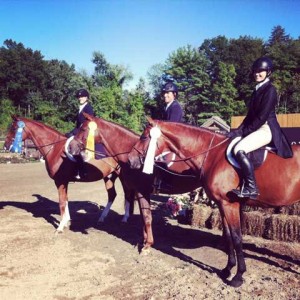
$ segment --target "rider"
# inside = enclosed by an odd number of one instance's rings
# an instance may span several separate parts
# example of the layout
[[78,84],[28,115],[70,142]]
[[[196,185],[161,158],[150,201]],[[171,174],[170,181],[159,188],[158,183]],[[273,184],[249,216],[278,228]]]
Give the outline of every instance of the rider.
[[166,105],[163,117],[163,120],[175,122],[182,122],[183,116],[183,111],[178,101],[176,100],[178,95],[178,88],[174,83],[170,82],[166,83],[168,84],[165,84],[162,90],[162,94],[164,98]]
[[[64,135],[67,137],[71,137],[77,134],[79,131],[80,126],[83,124],[86,119],[83,114],[84,112],[90,115],[94,116],[93,106],[89,103],[89,93],[86,89],[82,88],[78,90],[77,91],[75,95],[79,102],[79,110],[77,114],[76,121],[76,127],[69,132]],[[76,158],[76,159],[78,163],[78,173],[76,176],[77,180],[78,179],[86,177],[87,173],[86,169],[85,168],[84,162],[80,154]]]
[[89,101],[89,92],[85,89],[82,88],[77,91],[75,95],[79,102],[79,110],[77,114],[76,121],[76,127],[72,130],[66,134],[65,134],[68,138],[75,135],[79,132],[79,129],[82,124],[86,119],[83,114],[84,112],[90,115],[94,116],[94,113],[93,108]]
[[270,81],[270,76],[273,70],[273,65],[271,60],[267,57],[261,57],[254,62],[252,68],[252,74],[257,84],[251,98],[246,117],[240,126],[236,130],[229,133],[227,137],[232,138],[240,136],[243,137],[234,148],[234,154],[241,167],[241,171],[244,182],[244,186],[240,189],[234,189],[231,191],[241,198],[248,197],[251,199],[256,200],[259,194],[254,174],[254,168],[252,163],[248,158],[247,153],[255,150],[270,143],[275,147],[275,152],[280,156],[284,158],[289,158],[293,156],[291,147],[281,129],[276,117],[275,111],[275,107],[277,103],[277,93],[275,88]]
[[[163,95],[166,105],[163,115],[163,120],[167,121],[176,122],[182,122],[183,120],[183,111],[181,107],[181,106],[177,100],[178,94],[178,88],[175,83],[169,82],[163,86],[161,94]],[[169,176],[165,174],[167,173],[161,172],[160,177],[156,176],[155,175],[154,183],[154,187],[155,189],[154,193],[158,193],[161,190],[167,190],[171,187],[170,186],[165,184],[165,181],[167,181],[167,176],[169,177],[169,182],[171,181],[172,176]]]

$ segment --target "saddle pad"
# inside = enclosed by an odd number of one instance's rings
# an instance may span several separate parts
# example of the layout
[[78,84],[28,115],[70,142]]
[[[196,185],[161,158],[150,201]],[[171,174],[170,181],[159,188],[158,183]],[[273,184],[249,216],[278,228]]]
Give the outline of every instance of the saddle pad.
[[102,143],[95,143],[95,159],[98,160],[102,159],[108,156],[108,155],[104,146]]
[[164,163],[166,166],[168,168],[172,166],[176,157],[176,154],[172,152],[168,151],[166,151],[155,157],[155,162],[160,163]]
[[74,136],[72,136],[68,138],[65,144],[65,153],[68,159],[74,162],[76,162],[76,160],[73,155],[69,152],[69,146],[70,142],[74,139]]
[[[265,160],[267,156],[268,151],[272,149],[269,147],[264,146],[247,154],[248,158],[252,162],[255,169],[262,165],[262,164]],[[226,152],[226,156],[228,160],[234,167],[239,168],[241,168],[239,164],[236,160],[232,151],[234,147],[241,139],[241,137],[236,137],[236,138],[232,140],[227,148]]]

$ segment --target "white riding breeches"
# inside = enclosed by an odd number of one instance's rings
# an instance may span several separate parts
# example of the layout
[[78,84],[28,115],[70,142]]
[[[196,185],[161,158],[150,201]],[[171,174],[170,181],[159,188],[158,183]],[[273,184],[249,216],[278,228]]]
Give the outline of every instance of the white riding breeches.
[[248,153],[257,149],[270,143],[272,139],[272,134],[269,125],[266,123],[263,125],[257,130],[245,137],[239,142],[237,144],[234,148],[234,154],[236,155],[238,151],[243,151],[246,153]]

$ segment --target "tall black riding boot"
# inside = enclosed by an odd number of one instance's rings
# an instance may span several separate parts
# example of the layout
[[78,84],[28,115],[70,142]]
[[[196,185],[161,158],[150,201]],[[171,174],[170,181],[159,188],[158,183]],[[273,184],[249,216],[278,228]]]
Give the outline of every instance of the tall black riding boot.
[[80,155],[76,157],[78,169],[78,175],[75,177],[78,179],[83,179],[87,176],[87,172],[86,165],[82,157],[80,156],[82,155]]
[[241,189],[242,190],[234,189],[231,191],[237,195],[237,196],[242,198],[246,198],[246,197],[251,199],[256,200],[259,194],[259,192],[256,183],[254,172],[254,168],[252,163],[248,158],[245,152],[243,151],[238,151],[237,155],[236,153],[236,158],[240,165],[244,183]]

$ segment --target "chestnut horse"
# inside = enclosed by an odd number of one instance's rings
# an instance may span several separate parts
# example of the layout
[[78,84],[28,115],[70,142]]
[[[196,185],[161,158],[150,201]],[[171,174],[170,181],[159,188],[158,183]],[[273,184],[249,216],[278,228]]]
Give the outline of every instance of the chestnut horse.
[[166,149],[170,149],[182,159],[187,162],[199,179],[199,183],[205,190],[209,198],[218,205],[223,225],[223,235],[226,240],[228,256],[227,266],[219,273],[223,279],[227,279],[231,273],[231,269],[237,264],[237,272],[229,283],[236,288],[243,283],[243,273],[247,270],[243,254],[240,215],[241,202],[245,201],[246,205],[266,207],[272,207],[290,205],[300,200],[300,146],[293,146],[293,158],[284,159],[273,153],[269,153],[265,162],[255,172],[260,194],[257,201],[249,199],[241,200],[234,195],[231,190],[238,187],[240,180],[238,171],[227,161],[225,153],[230,141],[223,135],[206,129],[184,124],[165,122],[154,120],[148,118],[149,124],[145,129],[141,137],[128,156],[132,168],[140,168],[149,145],[154,138],[156,147],[154,153],[148,155],[157,155]]
[[[65,146],[67,140],[65,136],[56,130],[40,122],[21,117],[14,117],[5,141],[4,148],[10,150],[13,143],[18,129],[18,122],[21,121],[24,127],[22,133],[22,140],[28,139],[32,140],[35,145],[41,153],[45,161],[46,167],[48,174],[54,181],[58,191],[60,212],[61,220],[56,232],[62,232],[64,228],[70,220],[68,205],[68,184],[73,181],[84,182],[90,182],[104,179],[106,188],[108,195],[108,202],[98,221],[103,221],[108,213],[113,202],[116,197],[116,193],[114,183],[119,174],[118,165],[116,161],[112,158],[106,158],[99,160],[92,160],[87,166],[88,175],[82,180],[74,178],[77,172],[76,163],[69,159],[64,152]],[[129,216],[130,202],[133,206],[133,200],[126,189],[124,189],[126,201],[125,208],[125,214],[122,221],[126,222]]]
[[[121,167],[120,177],[128,188],[134,190],[139,204],[140,211],[143,221],[143,232],[144,238],[142,251],[148,250],[153,245],[154,241],[152,229],[152,217],[150,205],[150,197],[153,190],[153,186],[154,176],[142,173],[138,170],[131,169],[128,163],[128,154],[139,139],[138,135],[130,130],[118,124],[97,117],[93,117],[84,113],[85,117],[89,120],[83,123],[78,133],[70,144],[70,152],[75,155],[79,153],[83,153],[86,148],[87,139],[89,134],[89,122],[96,122],[97,128],[93,134],[95,138],[95,143],[103,143],[110,156],[114,157]],[[163,176],[164,182],[169,188],[168,193],[172,194],[179,193],[178,186],[184,181],[185,186],[185,191],[181,189],[180,193],[190,191],[195,189],[197,185],[197,178],[190,173],[189,166],[183,162],[178,162],[169,167],[169,174]],[[158,168],[157,173],[163,173],[167,171]]]

